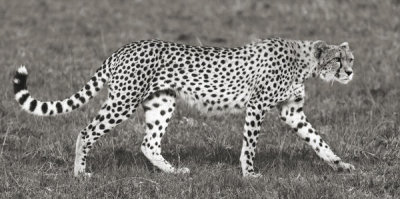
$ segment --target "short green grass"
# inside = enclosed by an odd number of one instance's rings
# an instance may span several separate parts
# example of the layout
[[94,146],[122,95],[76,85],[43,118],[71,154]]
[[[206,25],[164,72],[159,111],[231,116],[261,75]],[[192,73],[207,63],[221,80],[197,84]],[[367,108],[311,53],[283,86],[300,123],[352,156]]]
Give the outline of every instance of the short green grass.
[[[296,1],[284,0],[271,3],[260,1],[203,1],[191,0],[171,1],[141,0],[130,1],[92,0],[83,1],[15,0],[0,2],[0,123],[0,198],[7,198],[363,198],[400,198],[400,192],[400,66],[400,2],[396,0],[334,1],[322,0],[314,1],[308,0]],[[195,45],[234,46],[242,45],[258,38],[266,38],[273,36],[296,39],[323,40],[337,44],[347,40],[355,54],[354,79],[349,85],[330,84],[317,80],[310,80],[307,84],[307,98],[305,111],[313,125],[322,132],[324,138],[344,160],[355,165],[357,170],[351,173],[338,173],[333,171],[324,163],[279,120],[275,110],[264,121],[256,156],[256,168],[264,177],[257,179],[245,179],[241,177],[239,162],[243,114],[220,117],[204,117],[184,103],[179,103],[167,135],[163,141],[163,153],[172,163],[189,167],[192,172],[188,175],[174,175],[162,173],[152,167],[141,153],[139,148],[143,135],[143,117],[141,109],[131,120],[122,124],[98,142],[90,154],[89,168],[95,175],[89,179],[77,179],[73,177],[74,146],[77,134],[95,115],[106,95],[106,90],[88,105],[71,114],[49,118],[39,118],[22,112],[14,101],[11,80],[18,65],[26,64],[30,73],[28,84],[32,94],[42,100],[65,98],[79,89],[107,56],[125,43],[143,39],[156,38]]]

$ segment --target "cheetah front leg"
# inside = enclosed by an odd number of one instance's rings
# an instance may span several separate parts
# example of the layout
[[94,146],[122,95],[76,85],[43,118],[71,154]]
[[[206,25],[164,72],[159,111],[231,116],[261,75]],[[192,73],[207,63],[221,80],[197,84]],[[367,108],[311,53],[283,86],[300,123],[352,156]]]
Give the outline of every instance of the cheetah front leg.
[[304,100],[300,97],[298,98],[289,100],[283,104],[280,115],[282,120],[294,129],[294,130],[306,143],[312,147],[317,154],[322,159],[335,170],[340,171],[345,170],[349,171],[355,169],[353,165],[343,162],[340,157],[334,154],[334,153],[330,148],[327,143],[323,141],[321,137],[307,120],[305,115],[303,111],[303,106]]
[[257,143],[261,125],[265,113],[262,109],[262,104],[256,104],[254,105],[248,105],[248,108],[246,110],[246,115],[243,136],[243,144],[241,152],[240,160],[242,169],[243,176],[248,177],[260,177],[262,174],[255,173],[253,164],[255,156],[256,143]]

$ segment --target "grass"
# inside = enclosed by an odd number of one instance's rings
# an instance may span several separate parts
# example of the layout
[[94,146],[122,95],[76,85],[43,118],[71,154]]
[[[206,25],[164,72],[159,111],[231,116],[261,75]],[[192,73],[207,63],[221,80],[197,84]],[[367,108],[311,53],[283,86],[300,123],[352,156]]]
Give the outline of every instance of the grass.
[[[400,198],[400,91],[399,87],[400,71],[400,21],[397,16],[400,11],[400,2],[396,0],[343,1],[311,0],[293,1],[287,0],[271,3],[259,1],[201,1],[191,0],[170,2],[150,0],[123,1],[94,0],[88,1],[13,0],[0,2],[0,94],[0,198],[293,198]],[[255,163],[257,170],[264,175],[259,179],[245,179],[241,177],[239,163],[243,114],[220,117],[204,117],[184,103],[179,103],[167,135],[163,140],[163,155],[174,164],[188,166],[192,171],[190,175],[168,175],[155,170],[141,153],[139,148],[143,135],[143,115],[141,110],[130,120],[119,126],[111,133],[97,143],[88,160],[89,168],[95,175],[90,179],[74,179],[73,172],[74,146],[77,134],[95,115],[106,95],[106,90],[88,105],[71,114],[49,118],[39,118],[22,112],[14,101],[11,82],[15,69],[21,64],[26,64],[31,75],[28,83],[32,94],[41,99],[57,99],[66,97],[80,89],[105,58],[125,43],[142,39],[155,38],[196,45],[233,46],[243,45],[257,38],[264,38],[275,36],[295,39],[324,40],[335,44],[348,41],[355,54],[354,79],[349,85],[328,84],[318,80],[311,80],[306,84],[307,96],[305,111],[313,125],[322,132],[325,139],[339,156],[356,166],[357,170],[351,173],[338,173],[333,171],[324,163],[282,123],[277,118],[276,110],[270,113],[264,121]]]

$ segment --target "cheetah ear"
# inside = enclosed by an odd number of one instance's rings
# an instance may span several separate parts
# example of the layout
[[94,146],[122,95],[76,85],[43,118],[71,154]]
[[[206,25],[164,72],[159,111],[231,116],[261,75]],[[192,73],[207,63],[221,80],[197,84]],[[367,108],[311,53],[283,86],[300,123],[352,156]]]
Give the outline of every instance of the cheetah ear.
[[317,40],[319,41],[315,41],[313,44],[314,48],[314,55],[318,60],[321,56],[322,52],[326,50],[328,47],[327,48],[327,43],[324,41],[323,41]]
[[342,49],[349,50],[349,46],[348,42],[342,42],[344,43],[340,44],[340,46]]

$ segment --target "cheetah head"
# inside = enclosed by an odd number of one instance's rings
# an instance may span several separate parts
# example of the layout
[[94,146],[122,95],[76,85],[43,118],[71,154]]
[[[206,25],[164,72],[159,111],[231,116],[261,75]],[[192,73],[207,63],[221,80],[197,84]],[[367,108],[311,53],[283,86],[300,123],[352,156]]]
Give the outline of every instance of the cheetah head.
[[318,66],[317,68],[320,78],[326,81],[332,82],[337,80],[339,83],[346,84],[353,79],[353,72],[352,68],[354,59],[353,53],[350,50],[349,45],[346,41],[338,46],[336,45],[327,45],[325,42],[319,41],[315,45],[315,56],[318,60]]

